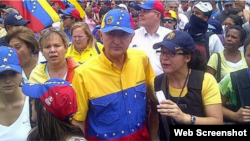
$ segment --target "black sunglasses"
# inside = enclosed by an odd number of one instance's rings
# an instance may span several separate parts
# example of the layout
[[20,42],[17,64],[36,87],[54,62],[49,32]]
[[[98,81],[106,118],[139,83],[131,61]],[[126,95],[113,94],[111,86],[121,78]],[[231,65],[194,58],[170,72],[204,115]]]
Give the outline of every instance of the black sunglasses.
[[170,19],[164,19],[163,22],[165,23],[169,23],[170,24],[174,22],[176,20]]
[[67,16],[63,15],[61,18],[64,20],[68,18],[71,18],[71,16]]
[[40,35],[43,35],[48,34],[52,32],[58,32],[62,31],[61,28],[57,27],[51,27],[43,29],[40,33],[42,34]]

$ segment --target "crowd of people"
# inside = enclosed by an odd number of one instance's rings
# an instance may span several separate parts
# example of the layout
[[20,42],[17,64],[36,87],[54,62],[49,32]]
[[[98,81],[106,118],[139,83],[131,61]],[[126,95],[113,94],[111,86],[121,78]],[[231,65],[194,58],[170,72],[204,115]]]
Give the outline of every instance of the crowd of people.
[[27,24],[35,24],[25,19],[13,7],[6,5],[1,5],[0,32],[0,139],[5,141],[20,140],[65,140],[69,141],[100,140],[170,140],[170,125],[250,125],[250,36],[250,14],[248,1],[242,0],[151,0],[147,1],[139,0],[124,0],[120,1],[112,0],[78,0],[79,5],[85,12],[84,19],[74,5],[68,4],[64,10],[56,1],[48,1],[61,18],[61,22],[56,22],[37,33],[28,28]]

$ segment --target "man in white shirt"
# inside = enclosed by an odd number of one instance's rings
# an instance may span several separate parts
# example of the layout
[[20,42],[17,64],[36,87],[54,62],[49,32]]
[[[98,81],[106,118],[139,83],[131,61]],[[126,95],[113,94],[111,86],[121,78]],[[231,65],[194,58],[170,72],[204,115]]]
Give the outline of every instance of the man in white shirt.
[[149,57],[151,64],[156,75],[163,73],[161,65],[159,60],[159,56],[157,55],[156,54],[156,50],[152,48],[154,44],[162,41],[165,36],[173,30],[168,29],[164,27],[160,26],[161,20],[164,13],[164,7],[160,0],[151,0],[144,3],[145,4],[137,5],[135,7],[135,9],[139,11],[139,21],[141,28],[137,30],[135,30],[135,34],[129,46],[131,48],[140,49],[145,51]]

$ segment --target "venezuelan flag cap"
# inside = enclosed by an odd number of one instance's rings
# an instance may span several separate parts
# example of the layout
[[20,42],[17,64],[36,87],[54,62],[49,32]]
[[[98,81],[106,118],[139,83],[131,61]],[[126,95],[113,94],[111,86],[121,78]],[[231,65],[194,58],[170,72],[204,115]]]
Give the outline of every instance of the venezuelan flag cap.
[[166,10],[164,13],[164,17],[168,17],[173,18],[176,20],[177,20],[177,14],[172,10]]
[[77,107],[76,94],[71,84],[68,82],[62,79],[57,78],[53,78],[49,80],[42,84],[34,84],[28,83],[23,85],[22,90],[24,94],[33,98],[39,98],[48,111],[50,112],[56,117],[62,120],[66,120],[72,117],[77,111]]
[[134,27],[132,18],[128,12],[124,10],[120,9],[116,9],[109,11],[104,17],[101,25],[101,29],[103,33],[105,33],[116,30],[120,30],[126,32],[130,34],[133,34],[134,32]]
[[58,11],[66,15],[75,17],[76,19],[80,20],[81,19],[79,11],[76,9],[74,5],[70,4],[69,6],[70,7],[64,10],[60,9],[62,10]]
[[151,10],[155,10],[159,12],[163,15],[164,13],[164,7],[161,1],[159,0],[148,0],[143,3],[144,4],[136,5],[134,6],[135,10],[139,11],[141,9]]
[[0,46],[0,73],[2,73],[4,71],[10,70],[15,71],[19,73],[22,73],[22,69],[20,65],[20,62],[19,57],[15,49],[8,47],[4,46]]
[[177,31],[177,30],[168,34],[164,37],[163,41],[158,43],[154,44],[153,48],[156,49],[164,47],[168,49],[172,52],[175,52],[182,49],[187,49],[193,52],[194,52],[195,48],[195,44],[191,36],[186,32],[182,31]]

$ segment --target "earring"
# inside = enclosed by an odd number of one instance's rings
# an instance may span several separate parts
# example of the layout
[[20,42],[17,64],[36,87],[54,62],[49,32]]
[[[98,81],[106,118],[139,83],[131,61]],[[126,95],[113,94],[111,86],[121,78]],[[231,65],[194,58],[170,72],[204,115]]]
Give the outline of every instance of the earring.
[[31,53],[31,57],[34,57],[34,55],[35,54]]

